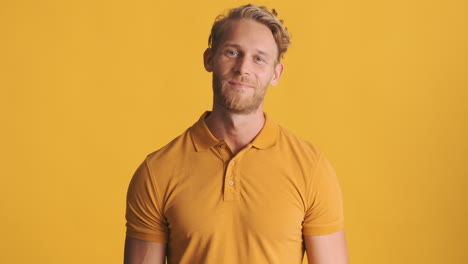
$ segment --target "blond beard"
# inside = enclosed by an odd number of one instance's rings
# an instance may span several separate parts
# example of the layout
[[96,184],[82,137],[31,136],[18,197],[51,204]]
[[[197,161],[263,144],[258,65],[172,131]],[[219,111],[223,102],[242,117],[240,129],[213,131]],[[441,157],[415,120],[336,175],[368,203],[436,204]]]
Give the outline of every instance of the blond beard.
[[[263,102],[267,87],[259,88],[255,86],[253,95],[247,98],[241,94],[244,92],[242,89],[229,89],[224,87],[228,83],[223,83],[220,79],[213,75],[213,81],[214,103],[221,106],[227,110],[235,113],[244,114],[249,114],[255,112],[260,106]],[[242,79],[241,82],[245,82]]]

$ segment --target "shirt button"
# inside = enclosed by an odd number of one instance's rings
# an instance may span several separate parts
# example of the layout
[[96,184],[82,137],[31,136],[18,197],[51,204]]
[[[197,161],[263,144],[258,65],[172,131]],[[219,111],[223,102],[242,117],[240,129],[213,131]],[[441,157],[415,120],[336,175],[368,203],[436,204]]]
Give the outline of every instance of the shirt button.
[[234,181],[233,180],[229,180],[228,184],[229,182],[229,185],[233,186],[231,185],[234,185]]
[[231,161],[230,164],[231,166],[235,165],[235,161]]

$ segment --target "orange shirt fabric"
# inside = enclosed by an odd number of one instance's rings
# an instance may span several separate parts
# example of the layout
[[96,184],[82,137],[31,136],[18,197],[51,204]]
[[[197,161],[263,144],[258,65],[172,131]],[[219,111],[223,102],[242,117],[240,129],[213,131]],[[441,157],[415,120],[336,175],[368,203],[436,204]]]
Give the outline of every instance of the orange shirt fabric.
[[133,176],[128,189],[126,217],[127,236],[141,240],[167,243],[167,260],[168,264],[201,263],[209,264],[270,263],[302,263],[305,250],[303,236],[313,236],[329,234],[340,230],[344,227],[341,191],[334,170],[321,151],[311,144],[302,140],[273,121],[267,115],[264,126],[255,139],[235,156],[224,141],[215,138],[206,125],[205,119],[209,112],[205,112],[195,124],[164,147],[148,155]]

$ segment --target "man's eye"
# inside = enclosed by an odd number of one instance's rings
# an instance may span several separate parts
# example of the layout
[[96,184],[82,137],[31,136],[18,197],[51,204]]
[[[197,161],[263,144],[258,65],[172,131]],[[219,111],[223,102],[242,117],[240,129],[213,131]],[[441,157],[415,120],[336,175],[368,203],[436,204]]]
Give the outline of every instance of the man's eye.
[[258,62],[264,62],[264,58],[260,57],[257,57],[254,59]]
[[237,52],[230,50],[226,52],[228,53],[227,54],[232,57],[237,56]]

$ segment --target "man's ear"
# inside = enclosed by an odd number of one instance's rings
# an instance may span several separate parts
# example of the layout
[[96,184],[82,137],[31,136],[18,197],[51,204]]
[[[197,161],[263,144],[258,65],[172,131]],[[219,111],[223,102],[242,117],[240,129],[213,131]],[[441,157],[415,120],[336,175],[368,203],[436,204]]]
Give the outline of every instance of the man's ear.
[[276,86],[278,84],[284,70],[284,65],[282,63],[278,62],[274,67],[274,73],[272,78],[270,82],[270,83],[272,86]]
[[211,48],[207,48],[204,53],[203,56],[204,62],[204,66],[206,70],[206,71],[211,72],[213,71],[213,65],[212,67],[213,61],[213,52]]

